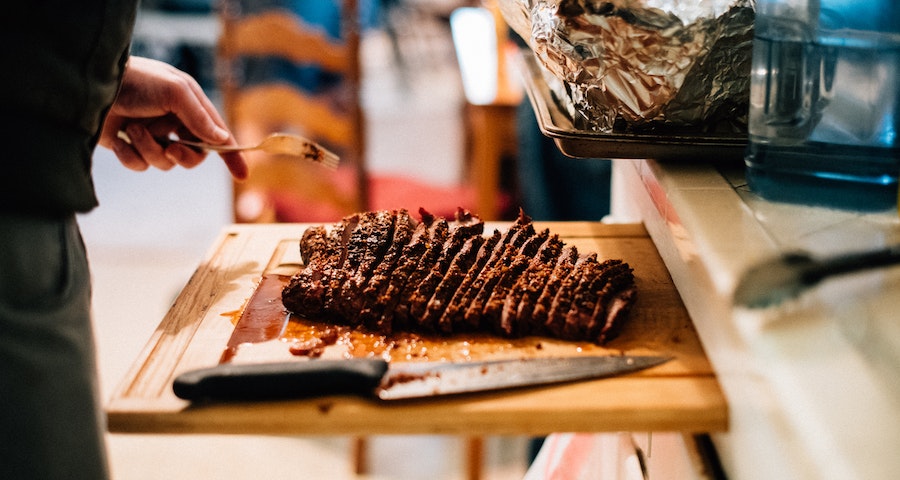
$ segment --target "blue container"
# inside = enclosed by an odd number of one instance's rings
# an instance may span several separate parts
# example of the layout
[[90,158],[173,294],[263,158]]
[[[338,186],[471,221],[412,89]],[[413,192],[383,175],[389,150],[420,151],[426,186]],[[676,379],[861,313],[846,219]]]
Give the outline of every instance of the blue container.
[[900,121],[900,6],[893,0],[757,0],[749,117],[749,145],[746,156],[747,178],[751,189],[767,199],[867,211],[896,208],[900,167],[900,145],[897,140]]

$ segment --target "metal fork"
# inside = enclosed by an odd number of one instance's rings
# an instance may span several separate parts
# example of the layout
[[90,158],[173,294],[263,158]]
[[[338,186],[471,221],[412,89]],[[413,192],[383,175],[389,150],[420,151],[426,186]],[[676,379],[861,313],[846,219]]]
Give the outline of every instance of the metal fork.
[[[233,146],[213,145],[205,143],[180,139],[173,139],[169,141],[204,150],[220,152],[228,152],[257,150],[272,154],[287,155],[302,158],[327,167],[334,170],[340,162],[340,157],[315,142],[295,134],[283,133],[272,133],[257,145],[245,146]],[[126,132],[118,131],[118,137],[127,142],[132,143]]]

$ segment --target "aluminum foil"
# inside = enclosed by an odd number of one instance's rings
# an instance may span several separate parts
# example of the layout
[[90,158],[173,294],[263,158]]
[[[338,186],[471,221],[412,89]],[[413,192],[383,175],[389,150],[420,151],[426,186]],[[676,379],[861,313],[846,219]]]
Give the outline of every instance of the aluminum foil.
[[692,126],[711,129],[745,130],[753,36],[754,0],[501,0],[500,5],[505,20],[530,46],[549,75],[550,85],[568,110],[577,128],[603,132],[652,128],[660,126]]

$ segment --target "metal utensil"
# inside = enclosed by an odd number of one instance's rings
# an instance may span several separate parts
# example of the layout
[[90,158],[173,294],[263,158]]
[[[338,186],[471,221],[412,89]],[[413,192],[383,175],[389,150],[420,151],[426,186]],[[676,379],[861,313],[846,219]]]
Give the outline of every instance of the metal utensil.
[[802,292],[829,277],[877,268],[886,267],[900,262],[900,244],[882,249],[847,253],[827,257],[815,258],[806,252],[790,252],[762,262],[747,270],[743,275],[734,291],[733,299],[734,305],[752,308],[762,308],[776,305],[785,300],[796,297]]
[[176,378],[173,384],[174,394],[183,399],[253,400],[315,397],[333,395],[352,395],[390,400],[417,398],[551,384],[630,373],[664,363],[672,358],[657,356],[585,356],[581,357],[473,362],[423,362],[389,363],[382,359],[310,360],[255,364],[221,364],[217,366],[183,373]]
[[[298,135],[280,132],[271,134],[256,145],[244,146],[234,146],[212,145],[206,143],[175,138],[169,141],[192,147],[210,151],[223,152],[246,151],[257,150],[272,154],[295,156],[317,163],[332,169],[336,168],[340,162],[340,157],[317,143]],[[127,142],[132,143],[126,132],[119,131],[117,136]]]

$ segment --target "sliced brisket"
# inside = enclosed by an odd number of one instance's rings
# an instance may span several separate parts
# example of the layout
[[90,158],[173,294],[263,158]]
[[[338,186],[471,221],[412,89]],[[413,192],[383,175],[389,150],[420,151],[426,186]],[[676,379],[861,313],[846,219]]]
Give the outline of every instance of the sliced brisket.
[[[291,279],[282,293],[283,304],[289,310],[295,312],[301,312],[305,315],[322,315],[324,311],[325,299],[329,296],[333,283],[333,276],[339,276],[344,261],[346,257],[350,233],[359,220],[359,216],[355,214],[346,217],[332,227],[323,243],[320,238],[321,232],[301,236],[306,242],[300,242],[301,257],[310,259],[302,270]],[[317,248],[325,248],[320,253]]]
[[435,263],[427,274],[417,285],[413,285],[414,289],[408,301],[410,320],[420,327],[428,329],[432,326],[426,321],[425,316],[428,303],[458,254],[471,238],[478,237],[480,238],[483,232],[484,224],[481,219],[467,211],[461,209],[457,212],[456,220],[451,233]]
[[562,280],[550,305],[548,313],[548,317],[545,323],[546,328],[556,337],[567,338],[565,328],[566,317],[573,300],[577,288],[582,281],[586,271],[590,269],[592,264],[596,263],[596,254],[591,254],[579,257],[572,269]]
[[436,330],[446,333],[451,333],[459,323],[454,319],[461,319],[464,313],[464,306],[460,299],[467,289],[467,280],[471,283],[473,271],[480,271],[486,263],[497,244],[501,241],[502,236],[499,230],[495,230],[492,235],[485,240],[479,242],[476,237],[467,242],[468,249],[464,248],[456,261],[451,266],[447,274],[437,288],[427,307],[426,317],[422,323],[429,325],[436,325]]
[[410,314],[411,304],[415,292],[429,272],[434,268],[444,249],[445,245],[449,238],[449,224],[445,218],[437,218],[430,230],[429,241],[425,251],[421,256],[409,276],[403,288],[397,296],[398,300],[392,310],[395,328],[399,325],[403,330],[417,323]]
[[599,260],[596,253],[581,256],[576,248],[565,243],[547,229],[536,234],[531,218],[521,212],[511,228],[484,236],[484,221],[461,208],[452,222],[421,209],[419,223],[406,210],[365,212],[346,217],[330,228],[315,226],[304,231],[299,245],[304,267],[293,276],[282,292],[283,305],[294,314],[325,321],[361,326],[385,334],[405,329],[447,334],[471,331],[489,331],[508,337],[534,334],[605,343],[619,334],[637,295],[632,268],[620,260]]
[[348,256],[347,268],[350,272],[350,276],[341,287],[340,296],[335,309],[339,316],[351,324],[359,322],[359,314],[364,303],[363,290],[372,275],[374,270],[382,261],[386,252],[390,246],[397,216],[395,211],[381,211],[372,216],[364,216],[357,228],[356,237],[351,235],[350,243],[359,242],[362,246],[355,257]]
[[532,327],[538,331],[545,334],[556,334],[549,327],[548,323],[549,313],[556,295],[563,281],[571,272],[578,258],[578,250],[573,246],[565,246],[554,268],[550,273],[543,288],[534,303],[534,307],[532,311]]
[[416,264],[416,260],[425,251],[428,241],[429,231],[434,218],[430,216],[422,216],[422,222],[418,223],[412,233],[408,242],[400,248],[400,252],[394,259],[391,255],[392,266],[387,266],[373,278],[373,282],[369,284],[363,294],[369,300],[360,313],[360,321],[369,328],[384,333],[390,333],[393,329],[391,322],[391,317],[385,317],[385,313],[391,307],[392,299],[396,299],[396,292],[402,289],[406,281]]
[[536,256],[532,258],[527,268],[512,287],[504,300],[499,326],[500,333],[508,336],[515,336],[526,335],[535,331],[541,331],[531,326],[532,314],[537,298],[542,291],[564,246],[558,235],[552,235],[541,247]]
[[539,250],[547,241],[549,237],[549,230],[546,229],[527,239],[510,260],[509,266],[502,271],[501,275],[491,290],[489,296],[485,302],[481,313],[482,317],[481,324],[501,334],[512,336],[513,331],[505,332],[501,322],[501,316],[505,301],[514,285],[534,258]]
[[[516,222],[501,238],[483,267],[477,272],[470,272],[471,281],[459,300],[460,309],[462,313],[458,315],[453,323],[462,325],[462,329],[480,329],[481,313],[493,287],[499,279],[504,269],[509,267],[516,252],[522,244],[535,233],[531,218],[521,213]],[[465,279],[461,289],[465,286]]]
[[328,254],[328,230],[323,226],[315,226],[306,229],[303,233],[299,245],[301,259],[305,265],[316,263]]
[[592,340],[599,344],[604,344],[613,339],[619,334],[631,309],[634,305],[637,293],[637,289],[633,284],[615,294],[609,303],[606,308],[605,323],[598,336]]
[[[370,278],[362,290],[360,297],[362,304],[359,308],[359,322],[368,326],[374,319],[375,314],[373,310],[380,296],[386,289],[392,274],[407,245],[411,242],[419,224],[409,213],[406,209],[400,209],[396,214],[393,236],[381,262],[375,267]],[[422,232],[426,231],[424,226]]]

